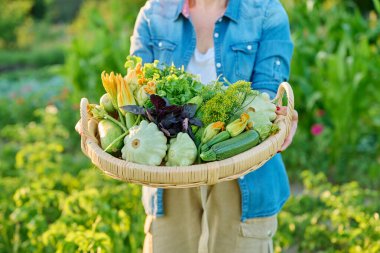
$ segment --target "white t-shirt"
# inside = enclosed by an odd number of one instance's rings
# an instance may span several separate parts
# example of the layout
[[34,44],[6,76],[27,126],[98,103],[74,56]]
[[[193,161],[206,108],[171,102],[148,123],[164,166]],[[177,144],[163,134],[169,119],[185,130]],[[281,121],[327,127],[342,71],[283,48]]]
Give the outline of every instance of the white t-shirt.
[[203,84],[207,84],[211,82],[211,81],[215,81],[217,77],[216,74],[215,61],[215,57],[214,48],[210,48],[207,52],[203,54],[199,52],[197,48],[196,48],[186,69],[187,72],[200,76],[200,79]]

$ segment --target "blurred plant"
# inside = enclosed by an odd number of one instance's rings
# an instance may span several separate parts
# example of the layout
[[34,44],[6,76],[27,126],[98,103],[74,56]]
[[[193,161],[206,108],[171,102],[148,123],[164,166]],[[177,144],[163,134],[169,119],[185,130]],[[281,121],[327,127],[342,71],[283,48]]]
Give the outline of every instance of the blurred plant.
[[[300,127],[293,144],[284,157],[292,173],[292,169],[301,167],[327,172],[331,180],[341,182],[353,179],[358,179],[365,184],[370,184],[376,187],[380,186],[377,179],[380,175],[380,171],[375,169],[379,167],[379,160],[380,146],[377,142],[380,138],[379,118],[380,104],[380,98],[375,91],[380,78],[378,67],[380,63],[380,58],[373,55],[380,55],[380,24],[378,16],[374,10],[370,11],[368,19],[362,16],[359,10],[352,1],[312,1],[301,2],[293,0],[287,0],[286,4],[291,22],[295,44],[295,52],[292,64],[292,74],[291,79],[296,95],[296,107],[300,114]],[[304,131],[320,125],[324,126],[323,138],[316,136],[314,131]],[[323,110],[324,114],[319,116],[314,113],[319,110]],[[362,177],[363,173],[372,177]],[[360,148],[364,145],[368,145],[366,149]],[[299,156],[301,148],[303,155]]]
[[29,15],[31,9],[33,4],[33,0],[14,1],[4,0],[0,0],[0,48],[15,46],[15,44],[17,41],[16,31],[18,27],[26,23],[30,22]]
[[280,252],[290,248],[295,252],[302,252],[306,253],[319,252],[334,252],[338,253],[355,252],[362,252],[375,253],[380,251],[380,220],[379,215],[380,205],[377,200],[380,196],[379,192],[360,188],[357,182],[352,182],[344,184],[340,186],[335,186],[328,182],[326,177],[323,173],[314,174],[305,170],[302,174],[304,190],[302,193],[290,199],[279,216],[279,228],[274,240],[276,243],[275,252]]
[[96,252],[100,250],[104,252],[136,252],[142,246],[144,213],[140,201],[141,190],[139,186],[122,183],[106,178],[94,168],[84,169],[89,163],[81,153],[78,145],[73,149],[69,149],[71,144],[67,141],[73,131],[68,131],[59,119],[61,111],[56,107],[51,105],[35,112],[36,120],[26,125],[22,123],[5,126],[0,132],[0,140],[1,144],[0,155],[2,162],[0,168],[1,181],[0,202],[0,252]]
[[100,97],[103,92],[101,83],[100,74],[104,69],[108,72],[113,71],[120,73],[126,72],[123,67],[125,59],[129,53],[130,36],[132,32],[135,18],[139,9],[145,1],[141,0],[128,0],[127,2],[118,0],[111,0],[101,1],[91,0],[84,3],[77,18],[73,24],[71,31],[73,39],[68,50],[68,57],[66,63],[66,72],[70,82],[80,91],[86,94],[86,96],[91,98]]

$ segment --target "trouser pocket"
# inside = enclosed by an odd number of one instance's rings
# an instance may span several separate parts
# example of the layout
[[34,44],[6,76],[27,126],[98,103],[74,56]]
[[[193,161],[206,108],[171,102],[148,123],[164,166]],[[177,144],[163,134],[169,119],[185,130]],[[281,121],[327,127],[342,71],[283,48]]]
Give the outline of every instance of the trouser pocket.
[[240,232],[237,240],[236,249],[236,253],[248,253],[252,252],[259,253],[273,253],[273,241],[272,239],[277,230],[277,215],[269,217],[249,219],[244,222],[241,222],[240,227]]

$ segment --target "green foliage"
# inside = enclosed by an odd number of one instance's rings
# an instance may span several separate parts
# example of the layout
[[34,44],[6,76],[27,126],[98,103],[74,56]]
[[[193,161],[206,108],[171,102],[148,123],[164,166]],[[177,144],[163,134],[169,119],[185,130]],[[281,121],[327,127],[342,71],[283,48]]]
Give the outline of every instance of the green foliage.
[[71,144],[67,141],[74,132],[68,130],[59,120],[60,112],[55,106],[51,105],[44,109],[40,109],[35,112],[35,120],[27,124],[22,122],[4,127],[0,132],[0,138],[1,146],[0,155],[2,162],[0,168],[1,181],[0,188],[5,190],[0,191],[0,252],[96,252],[100,250],[104,252],[137,252],[142,243],[143,228],[142,224],[144,217],[142,207],[140,203],[140,187],[114,181],[103,176],[94,168],[82,169],[90,165],[80,152],[78,144],[74,150],[69,149]]
[[326,177],[323,173],[314,174],[308,171],[302,173],[304,192],[293,197],[289,200],[284,209],[279,216],[279,233],[275,236],[276,246],[276,252],[282,252],[284,249],[291,248],[296,252],[325,252],[344,253],[348,252],[357,253],[362,252],[375,253],[380,251],[380,220],[379,216],[380,204],[378,200],[380,196],[378,191],[371,190],[360,188],[357,182],[352,182],[337,186],[328,182]]
[[[144,0],[86,0],[72,26],[64,70],[69,80],[75,87],[65,85],[56,68],[47,68],[1,73],[0,82],[0,217],[0,252],[141,252],[144,214],[140,201],[141,191],[139,186],[118,182],[99,173],[80,152],[79,137],[73,130],[78,117],[77,97],[82,95],[98,98],[103,92],[99,77],[102,70],[123,72],[124,57],[129,53],[129,39],[137,12]],[[295,90],[296,104],[301,120],[295,140],[284,155],[292,184],[300,178],[299,167],[323,173],[302,172],[303,190],[290,199],[279,216],[280,224],[275,239],[277,252],[288,250],[295,252],[379,252],[379,189],[380,164],[380,95],[377,86],[380,80],[379,66],[380,40],[380,0],[373,0],[374,10],[369,10],[367,2],[355,1],[363,6],[364,15],[352,1],[333,0],[315,1],[284,0],[290,19],[295,45],[291,81]],[[12,70],[21,66],[38,67],[63,62],[62,44],[66,43],[66,27],[42,22],[32,22],[29,16],[32,1],[12,1],[0,0],[0,47],[25,47],[30,51],[0,51],[0,70]],[[73,17],[74,12],[60,14],[48,11],[69,1],[47,1],[45,19],[56,21]],[[310,130],[317,124],[322,126],[321,133]]]
[[114,71],[119,73],[124,72],[124,63],[129,51],[130,38],[136,16],[140,6],[145,2],[141,0],[132,0],[124,1],[116,0],[98,1],[92,0],[84,3],[77,18],[72,27],[72,32],[75,35],[68,50],[68,57],[65,65],[66,69],[66,73],[71,83],[80,91],[86,94],[87,97],[94,98],[100,97],[103,92],[100,77],[100,73],[105,69],[107,72]]
[[33,0],[12,1],[6,0],[0,0],[0,48],[8,46],[14,46],[17,41],[17,28],[25,24],[31,20],[28,20],[29,13],[32,7]]
[[[286,1],[291,22],[296,51],[292,63],[292,71],[291,82],[295,90],[296,98],[296,107],[301,117],[299,130],[292,146],[284,156],[289,168],[308,168],[318,171],[323,171],[327,173],[330,179],[340,182],[356,179],[363,183],[379,187],[379,183],[377,179],[380,175],[378,155],[380,151],[379,139],[380,127],[380,97],[376,91],[380,76],[378,69],[380,65],[380,59],[374,55],[380,55],[380,23],[374,11],[370,12],[368,19],[364,18],[352,2],[332,1],[310,1],[306,2]],[[311,130],[315,124],[320,124],[323,128],[322,135],[314,134]]]

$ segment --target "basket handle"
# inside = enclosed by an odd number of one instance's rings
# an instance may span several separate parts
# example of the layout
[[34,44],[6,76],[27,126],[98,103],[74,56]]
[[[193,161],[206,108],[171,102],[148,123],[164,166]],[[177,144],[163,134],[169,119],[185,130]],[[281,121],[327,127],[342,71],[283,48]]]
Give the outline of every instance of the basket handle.
[[98,141],[89,133],[88,126],[88,120],[89,120],[87,108],[88,106],[88,102],[87,98],[82,98],[80,102],[80,120],[77,125],[76,127],[76,131],[82,136],[82,142],[85,143],[87,139],[90,139],[97,143]]
[[80,120],[82,134],[88,137],[90,136],[88,130],[88,117],[87,110],[88,102],[87,98],[82,98],[80,102],[80,114],[81,122]]
[[291,122],[293,118],[294,110],[294,94],[292,89],[289,83],[285,82],[284,82],[280,84],[277,94],[273,101],[277,101],[278,106],[282,106],[282,99],[285,92],[286,94],[288,103],[287,104],[287,115],[285,116],[289,122]]

